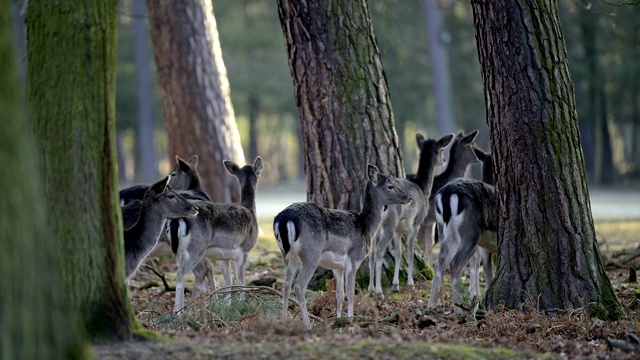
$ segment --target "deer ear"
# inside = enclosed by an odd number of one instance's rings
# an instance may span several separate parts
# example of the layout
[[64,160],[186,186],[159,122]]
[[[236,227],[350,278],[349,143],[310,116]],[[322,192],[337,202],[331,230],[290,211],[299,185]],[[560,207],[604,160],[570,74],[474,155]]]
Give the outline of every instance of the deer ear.
[[371,164],[368,164],[367,171],[368,178],[375,186],[379,183],[381,176],[381,175],[377,167]]
[[475,146],[472,146],[472,149],[478,160],[482,161],[487,157],[488,153]]
[[436,144],[439,148],[443,148],[447,146],[450,143],[454,136],[454,134],[448,134],[438,139]]
[[461,141],[468,144],[474,141],[477,136],[479,132],[479,130],[474,130],[474,131],[466,135]]
[[146,192],[145,197],[150,195],[152,196],[156,196],[164,192],[168,186],[170,178],[172,177],[168,176],[153,184]]
[[424,136],[420,133],[416,133],[416,142],[419,148],[420,147],[421,143],[422,142],[425,140]]
[[196,167],[198,163],[198,155],[193,155],[188,161],[188,163],[192,165],[194,167]]
[[254,172],[257,175],[259,175],[263,167],[263,162],[260,156],[257,156],[253,164]]
[[239,170],[239,166],[232,161],[230,160],[224,160],[223,163],[228,172],[232,175],[235,175]]

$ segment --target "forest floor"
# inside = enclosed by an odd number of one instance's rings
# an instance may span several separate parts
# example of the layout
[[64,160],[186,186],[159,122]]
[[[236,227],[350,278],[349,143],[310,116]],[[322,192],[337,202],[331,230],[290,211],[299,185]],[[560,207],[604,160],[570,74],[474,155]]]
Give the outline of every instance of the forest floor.
[[[430,288],[430,280],[417,281],[415,288],[402,287],[399,293],[386,292],[384,300],[357,289],[355,303],[355,318],[338,321],[334,318],[336,304],[331,281],[326,292],[308,293],[308,306],[310,313],[318,317],[309,331],[303,327],[298,309],[292,304],[289,309],[294,318],[286,323],[281,320],[281,298],[279,294],[284,277],[282,260],[271,230],[273,215],[291,202],[304,200],[304,194],[279,195],[280,190],[276,189],[258,198],[261,231],[259,243],[250,255],[247,277],[248,282],[256,281],[264,286],[232,287],[229,303],[223,294],[217,300],[210,295],[200,297],[179,315],[172,314],[175,292],[167,291],[158,273],[163,275],[170,286],[175,286],[175,261],[169,256],[146,263],[151,266],[138,271],[130,285],[132,303],[137,317],[144,328],[159,332],[165,339],[99,344],[91,346],[98,359],[196,359],[213,358],[236,359],[273,359],[286,358],[309,359],[394,359],[398,358],[451,359],[528,359],[533,358],[640,359],[640,284],[628,282],[630,268],[640,268],[640,257],[623,265],[622,258],[640,245],[640,190],[621,191],[601,190],[591,191],[592,207],[600,249],[608,276],[625,311],[623,318],[613,323],[592,318],[581,308],[551,318],[543,312],[522,313],[511,309],[479,314],[475,320],[455,317],[450,306],[433,311],[426,309]],[[216,274],[220,276],[219,266],[214,265]],[[192,277],[186,287],[193,287]],[[217,276],[218,284],[223,284],[221,277]],[[271,201],[285,203],[281,207]]]

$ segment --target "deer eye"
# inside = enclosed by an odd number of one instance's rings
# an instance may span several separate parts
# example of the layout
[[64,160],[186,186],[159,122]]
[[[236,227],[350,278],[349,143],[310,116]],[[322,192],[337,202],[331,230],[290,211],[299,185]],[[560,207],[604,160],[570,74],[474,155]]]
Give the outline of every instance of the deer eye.
[[388,190],[393,190],[394,188],[395,187],[391,184],[390,183],[387,187]]
[[168,199],[173,200],[175,197],[175,195],[173,194],[169,194],[168,197]]

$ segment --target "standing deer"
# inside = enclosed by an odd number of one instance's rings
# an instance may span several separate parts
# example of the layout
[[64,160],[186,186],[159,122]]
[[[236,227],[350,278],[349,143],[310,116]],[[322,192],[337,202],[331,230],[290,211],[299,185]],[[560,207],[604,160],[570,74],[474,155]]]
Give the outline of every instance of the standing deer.
[[[197,208],[173,190],[168,189],[169,176],[148,187],[142,201],[138,201],[128,205],[123,209],[125,252],[125,266],[127,279],[135,272],[140,264],[149,254],[157,242],[167,218],[186,217],[192,217],[198,214]],[[138,215],[134,222],[133,215]]]
[[190,272],[205,256],[218,260],[222,260],[223,275],[227,286],[231,285],[229,261],[233,261],[236,265],[236,275],[240,284],[244,285],[246,263],[249,252],[257,242],[258,227],[256,215],[255,194],[259,175],[263,166],[261,157],[257,157],[252,165],[246,165],[241,168],[232,161],[226,160],[223,163],[228,172],[238,179],[241,189],[241,204],[223,204],[195,200],[191,202],[198,207],[199,215],[190,219],[181,219],[170,224],[171,243],[173,252],[177,255],[178,268],[177,273],[176,298],[173,312],[178,312],[184,307],[184,276]]
[[392,239],[394,240],[395,262],[392,285],[394,291],[399,291],[399,272],[402,259],[401,237],[406,237],[407,245],[408,274],[407,285],[414,285],[413,274],[413,255],[415,251],[415,242],[420,226],[423,222],[428,210],[428,201],[436,167],[444,162],[443,150],[453,138],[453,134],[446,135],[437,140],[425,139],[421,134],[416,133],[416,141],[420,150],[418,170],[414,179],[395,178],[394,180],[402,190],[412,197],[412,204],[405,206],[393,205],[388,207],[384,214],[382,222],[377,236],[378,240],[369,261],[370,280],[368,290],[382,296],[381,280],[383,256]]
[[464,177],[467,169],[470,165],[480,163],[472,148],[472,144],[477,136],[479,131],[475,130],[466,135],[461,131],[456,135],[451,144],[449,160],[446,169],[440,174],[434,177],[429,198],[429,205],[427,215],[420,228],[417,238],[423,242],[422,246],[425,253],[425,257],[430,264],[432,263],[432,249],[439,239],[432,240],[437,233],[432,233],[436,220],[435,213],[435,195],[441,188],[453,179]]
[[355,289],[355,278],[356,272],[363,259],[369,254],[375,234],[382,219],[383,206],[410,203],[412,198],[400,188],[396,180],[380,173],[375,166],[369,164],[367,168],[368,181],[365,185],[362,209],[359,213],[325,208],[313,203],[305,202],[292,204],[277,215],[274,220],[274,232],[285,262],[285,280],[283,292],[283,320],[287,319],[288,299],[296,269],[301,268],[295,288],[305,324],[310,327],[309,315],[306,306],[305,292],[311,277],[318,266],[333,270],[337,301],[337,317],[341,317],[342,308],[345,292],[345,276],[349,318],[353,315],[353,301]]
[[[175,155],[176,164],[170,174],[170,178],[169,182],[172,188],[188,200],[210,200],[210,198],[204,191],[201,186],[201,181],[199,173],[197,169],[198,161],[198,156],[194,155],[187,161]],[[133,225],[138,220],[141,204],[140,200],[144,197],[145,192],[149,189],[149,185],[137,185],[120,190],[120,196],[124,223],[126,228]],[[194,298],[199,296],[200,292],[207,289],[205,283],[207,279],[213,292],[216,288],[216,284],[213,271],[213,268],[208,259],[203,258],[193,270],[195,277],[195,289],[193,294]],[[171,245],[168,236],[163,232],[148,257],[156,257],[171,252]]]
[[[441,302],[440,293],[445,271],[450,268],[452,281],[453,295],[453,304],[458,304],[462,300],[460,285],[463,268],[474,254],[477,245],[492,252],[497,253],[496,237],[498,200],[494,186],[477,180],[465,178],[460,178],[452,181],[443,187],[436,195],[436,213],[437,225],[441,240],[441,248],[438,260],[438,265],[432,285],[428,307],[432,308]],[[472,291],[479,295],[477,268],[474,260],[471,272],[475,278],[471,279]],[[490,268],[491,264],[488,259],[484,260],[485,268],[485,274],[489,282],[492,275]],[[455,312],[459,314],[463,311],[455,305]],[[483,167],[483,174],[487,173]]]

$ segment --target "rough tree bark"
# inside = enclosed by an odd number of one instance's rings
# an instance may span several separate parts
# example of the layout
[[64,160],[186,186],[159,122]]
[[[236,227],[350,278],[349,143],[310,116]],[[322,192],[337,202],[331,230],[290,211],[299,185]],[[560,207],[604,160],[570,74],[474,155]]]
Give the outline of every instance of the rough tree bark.
[[[79,316],[90,337],[126,339],[131,338],[133,315],[127,296],[124,272],[124,251],[122,235],[122,224],[117,193],[115,134],[115,85],[117,0],[96,0],[81,2],[53,2],[46,0],[33,0],[28,3],[26,16],[27,32],[27,91],[41,163],[49,230],[56,242],[57,255],[60,259],[63,287],[69,304]],[[46,236],[39,241],[51,241]]]
[[223,61],[211,0],[179,1],[147,0],[155,58],[158,73],[160,92],[171,159],[176,155],[187,157],[196,154],[200,155],[198,169],[202,177],[205,190],[215,202],[231,202],[239,199],[239,186],[234,178],[228,175],[222,163],[226,158],[242,165],[245,161],[230,97],[230,90],[225,67]]
[[13,43],[10,15],[10,0],[0,0],[0,95],[0,143],[2,147],[0,159],[8,171],[0,178],[0,241],[3,249],[0,260],[0,312],[0,358],[8,359],[82,358],[83,352],[80,333],[73,314],[65,304],[55,257],[55,245],[48,230],[42,190],[41,178],[33,175],[38,173],[36,146],[26,115],[23,93]]
[[550,311],[587,307],[592,314],[613,319],[620,317],[620,305],[604,270],[596,240],[580,143],[572,82],[569,75],[565,45],[557,15],[557,4],[552,1],[488,1],[472,0],[479,54],[485,89],[488,124],[490,128],[500,212],[498,230],[499,263],[495,279],[491,284],[485,299],[487,306],[494,309],[502,300],[509,309],[525,304],[525,309],[534,310],[538,307]]
[[302,2],[290,0],[278,0],[279,16],[283,30],[302,128],[308,200],[332,208],[358,210],[360,205],[360,190],[366,179],[365,169],[367,163],[375,163],[384,173],[396,176],[404,176],[401,153],[390,102],[387,83],[381,62],[366,1],[362,0],[344,2],[320,1]]

